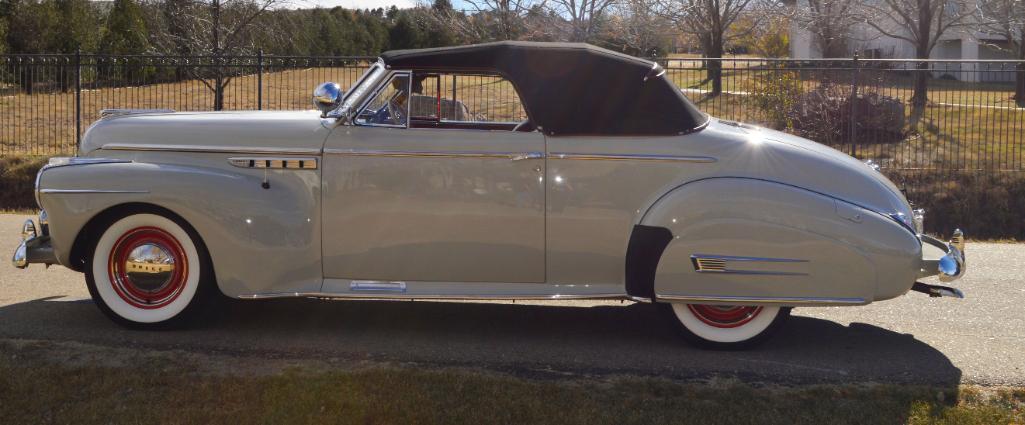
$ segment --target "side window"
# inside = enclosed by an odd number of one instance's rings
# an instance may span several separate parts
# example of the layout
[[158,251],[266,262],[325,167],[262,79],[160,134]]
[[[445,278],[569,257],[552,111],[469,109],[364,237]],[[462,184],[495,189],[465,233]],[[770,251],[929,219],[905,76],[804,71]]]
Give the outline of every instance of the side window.
[[406,127],[408,118],[409,84],[410,77],[408,73],[394,74],[390,79],[371,100],[367,103],[354,120],[355,124],[360,125],[396,126]]
[[510,129],[527,119],[521,100],[513,85],[501,76],[484,74],[414,73],[411,84],[410,107],[411,126],[425,126],[498,129],[507,127]]

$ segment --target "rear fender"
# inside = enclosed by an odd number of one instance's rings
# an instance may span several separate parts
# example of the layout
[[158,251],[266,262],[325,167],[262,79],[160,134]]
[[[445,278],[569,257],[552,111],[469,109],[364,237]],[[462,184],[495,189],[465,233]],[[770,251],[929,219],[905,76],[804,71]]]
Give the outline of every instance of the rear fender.
[[829,305],[860,304],[893,297],[907,292],[915,280],[921,247],[916,237],[889,218],[834,198],[785,184],[746,178],[714,178],[689,183],[672,191],[658,201],[643,217],[641,224],[666,228],[673,234],[657,266],[653,284],[658,299],[727,304]]

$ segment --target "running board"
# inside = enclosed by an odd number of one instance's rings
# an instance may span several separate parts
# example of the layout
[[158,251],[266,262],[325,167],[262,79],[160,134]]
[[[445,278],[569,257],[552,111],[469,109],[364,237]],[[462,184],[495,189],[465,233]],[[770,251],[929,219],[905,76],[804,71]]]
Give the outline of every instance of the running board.
[[965,298],[963,292],[958,289],[950,287],[938,285],[933,285],[920,282],[915,282],[912,287],[911,290],[927,294],[931,297],[952,297],[961,299]]

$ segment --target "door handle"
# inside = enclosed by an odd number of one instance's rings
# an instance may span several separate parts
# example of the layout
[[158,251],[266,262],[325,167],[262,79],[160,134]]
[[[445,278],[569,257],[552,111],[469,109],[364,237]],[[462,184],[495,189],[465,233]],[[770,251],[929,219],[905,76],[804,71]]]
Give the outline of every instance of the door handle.
[[544,152],[528,152],[526,153],[514,154],[509,157],[513,161],[517,161],[529,159],[541,159],[545,157]]

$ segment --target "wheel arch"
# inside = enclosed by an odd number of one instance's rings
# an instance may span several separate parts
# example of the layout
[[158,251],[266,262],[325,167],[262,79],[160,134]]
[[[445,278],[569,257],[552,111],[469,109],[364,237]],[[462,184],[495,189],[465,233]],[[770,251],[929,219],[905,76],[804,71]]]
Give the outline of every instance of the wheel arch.
[[209,256],[209,252],[202,236],[191,223],[179,214],[163,206],[145,202],[127,202],[110,206],[93,215],[82,227],[76,236],[71,248],[67,267],[78,272],[82,272],[87,264],[90,254],[89,249],[110,223],[114,219],[134,214],[151,213],[164,216],[179,224],[194,238],[194,242],[203,254]]

